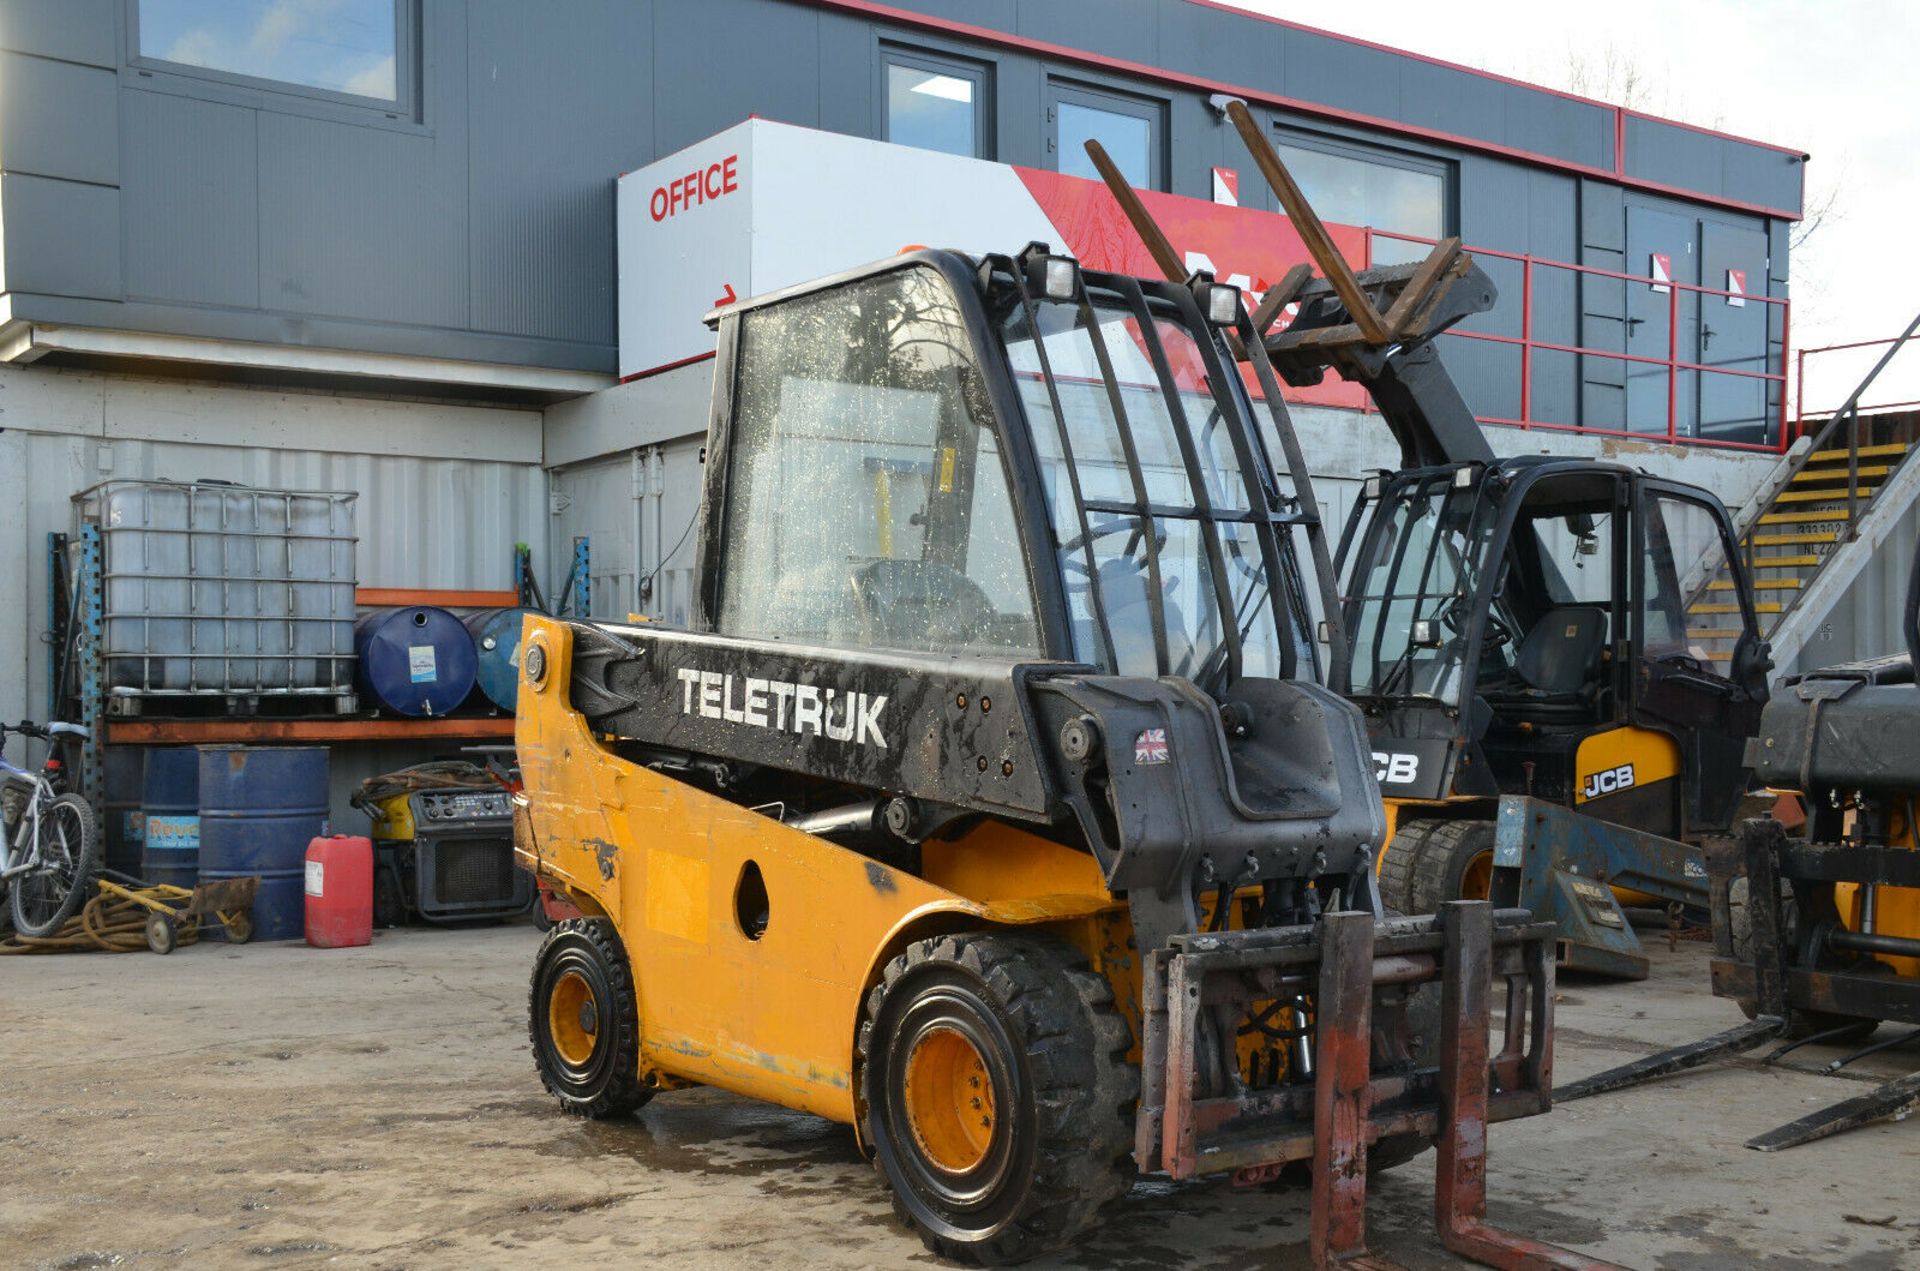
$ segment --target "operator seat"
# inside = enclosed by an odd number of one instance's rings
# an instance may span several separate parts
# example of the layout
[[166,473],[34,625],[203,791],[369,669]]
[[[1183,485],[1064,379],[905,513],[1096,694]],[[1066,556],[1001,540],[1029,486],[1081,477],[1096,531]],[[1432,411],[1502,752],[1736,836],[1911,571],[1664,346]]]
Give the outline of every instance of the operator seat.
[[1561,605],[1548,610],[1532,625],[1517,650],[1513,670],[1520,686],[1488,694],[1492,706],[1506,719],[1546,724],[1587,722],[1592,719],[1602,660],[1608,638],[1608,612],[1602,607],[1589,605]]
[[[1105,607],[1119,675],[1155,676],[1156,652],[1149,599],[1150,577],[1143,562],[1131,557],[1119,557],[1099,563],[1100,594]],[[1191,666],[1194,650],[1183,613],[1171,594],[1173,587],[1170,583],[1163,593],[1162,608],[1166,624],[1169,666],[1178,675]]]

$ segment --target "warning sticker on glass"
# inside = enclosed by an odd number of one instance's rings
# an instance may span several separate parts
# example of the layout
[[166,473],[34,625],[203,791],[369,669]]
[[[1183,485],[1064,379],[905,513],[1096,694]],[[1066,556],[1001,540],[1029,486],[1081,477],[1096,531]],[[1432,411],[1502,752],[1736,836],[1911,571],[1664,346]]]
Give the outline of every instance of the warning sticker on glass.
[[305,877],[304,890],[306,895],[317,897],[324,896],[324,862],[317,860],[307,860],[305,864]]
[[437,680],[436,653],[434,646],[409,646],[408,653],[410,676],[413,683],[433,682]]

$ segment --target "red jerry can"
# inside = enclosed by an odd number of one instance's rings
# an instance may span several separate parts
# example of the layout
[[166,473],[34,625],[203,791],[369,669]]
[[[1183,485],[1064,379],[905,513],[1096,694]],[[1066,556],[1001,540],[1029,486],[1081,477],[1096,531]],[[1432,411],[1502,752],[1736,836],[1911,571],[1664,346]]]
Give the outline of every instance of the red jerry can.
[[308,945],[320,948],[363,946],[371,942],[373,903],[373,849],[369,837],[336,835],[311,839],[305,858],[305,934]]

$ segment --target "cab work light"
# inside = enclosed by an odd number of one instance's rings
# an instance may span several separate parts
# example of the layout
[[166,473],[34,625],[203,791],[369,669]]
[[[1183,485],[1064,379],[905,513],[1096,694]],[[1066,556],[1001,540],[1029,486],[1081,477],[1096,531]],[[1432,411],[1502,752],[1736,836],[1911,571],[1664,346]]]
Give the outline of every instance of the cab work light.
[[1240,304],[1240,289],[1232,285],[1215,282],[1208,285],[1204,299],[1204,308],[1208,321],[1217,326],[1231,326],[1237,323]]
[[1048,244],[1033,242],[1020,254],[1020,264],[1025,271],[1028,288],[1050,302],[1071,302],[1078,296],[1080,279],[1077,261],[1069,256],[1052,255]]

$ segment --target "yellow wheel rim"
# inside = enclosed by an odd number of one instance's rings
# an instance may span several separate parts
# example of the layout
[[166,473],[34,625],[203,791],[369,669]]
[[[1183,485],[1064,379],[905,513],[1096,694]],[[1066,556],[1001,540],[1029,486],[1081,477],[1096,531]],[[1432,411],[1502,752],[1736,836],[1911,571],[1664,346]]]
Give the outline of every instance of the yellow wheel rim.
[[1491,878],[1494,857],[1492,851],[1482,851],[1471,858],[1462,876],[1460,899],[1471,900],[1484,900],[1489,898]]
[[591,1059],[597,1043],[599,1028],[599,1010],[591,986],[583,975],[576,971],[566,971],[554,984],[549,997],[549,1034],[556,1052],[569,1065],[583,1065]]
[[964,1173],[984,1161],[992,1140],[996,1115],[993,1086],[983,1058],[972,1042],[956,1029],[942,1026],[930,1029],[917,1040],[906,1062],[903,1101],[913,1138],[928,1162],[949,1173]]

